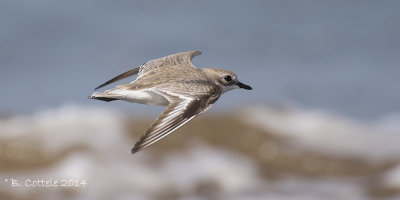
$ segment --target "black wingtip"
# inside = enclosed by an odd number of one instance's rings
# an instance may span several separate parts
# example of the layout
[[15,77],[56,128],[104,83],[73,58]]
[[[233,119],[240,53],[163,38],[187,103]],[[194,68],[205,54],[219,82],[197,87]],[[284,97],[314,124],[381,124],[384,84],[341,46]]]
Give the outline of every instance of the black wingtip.
[[131,154],[134,154],[140,150],[140,148],[139,147],[135,145],[131,150]]
[[99,87],[94,88],[94,90],[98,90],[98,89],[103,87],[107,84],[103,84],[101,85],[97,86]]

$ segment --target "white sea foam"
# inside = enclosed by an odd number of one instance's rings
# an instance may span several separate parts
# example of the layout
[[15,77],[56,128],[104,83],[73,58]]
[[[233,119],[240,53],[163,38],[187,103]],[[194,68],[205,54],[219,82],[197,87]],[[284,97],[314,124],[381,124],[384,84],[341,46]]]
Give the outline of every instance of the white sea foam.
[[72,146],[78,146],[80,145],[98,150],[111,147],[121,141],[124,145],[124,140],[121,140],[121,136],[124,132],[124,126],[123,115],[115,111],[90,107],[77,106],[70,104],[61,107],[57,109],[48,109],[39,111],[31,115],[16,116],[5,120],[0,120],[0,139],[17,141],[26,144],[34,145],[35,144],[45,152],[51,154],[60,152]]
[[243,113],[243,121],[255,126],[265,129],[269,132],[288,138],[293,144],[303,148],[341,157],[353,157],[370,160],[379,161],[387,159],[393,159],[398,160],[400,157],[400,117],[397,115],[392,115],[385,117],[375,122],[363,122],[318,110],[305,110],[293,107],[288,107],[282,108],[262,106],[245,108]]
[[[127,140],[124,125],[124,116],[116,111],[97,108],[69,105],[56,109],[50,109],[30,115],[20,116],[0,120],[1,129],[0,140],[34,141],[33,145],[45,152],[49,151],[50,156],[57,152],[62,152],[77,145],[83,146],[90,150],[71,151],[60,160],[44,167],[21,170],[0,171],[0,179],[11,178],[21,180],[39,178],[68,179],[85,180],[87,185],[68,189],[60,187],[54,188],[37,188],[29,187],[13,188],[7,183],[1,182],[0,193],[16,198],[27,199],[34,196],[38,199],[153,199],[175,194],[177,199],[276,199],[325,199],[333,197],[335,199],[367,199],[365,189],[361,183],[344,178],[335,180],[314,178],[306,179],[301,177],[291,176],[271,180],[260,177],[260,170],[255,162],[244,155],[199,143],[194,145],[187,151],[170,153],[161,158],[146,151],[141,152],[132,156],[129,152],[132,142]],[[247,111],[260,119],[266,120],[265,116],[273,117],[270,111],[258,109]],[[277,123],[284,123],[283,114],[275,113],[281,115],[281,119],[275,119]],[[393,180],[388,179],[388,184],[395,184],[397,179]],[[388,177],[394,178],[395,170]],[[286,115],[299,115],[294,112]]]
[[387,172],[386,172],[382,178],[383,185],[390,188],[395,188],[400,189],[400,165],[397,165],[397,166],[393,168]]
[[[7,141],[12,140],[20,143],[33,145],[38,148],[48,156],[52,156],[78,145],[90,150],[72,151],[61,160],[51,165],[35,169],[0,172],[0,177],[16,179],[23,183],[27,179],[43,178],[56,180],[67,179],[85,180],[88,185],[75,188],[70,192],[79,199],[124,199],[128,198],[139,199],[154,199],[155,196],[172,191],[190,196],[194,194],[201,183],[215,183],[218,187],[217,191],[221,193],[240,193],[250,189],[259,182],[256,166],[252,161],[242,156],[229,152],[200,145],[194,146],[190,151],[169,155],[159,161],[159,165],[155,165],[150,161],[153,156],[144,151],[133,156],[129,153],[132,143],[126,137],[123,115],[117,112],[98,108],[69,105],[56,109],[50,109],[38,112],[31,115],[17,116],[7,119],[0,120],[1,129],[0,140]],[[0,187],[0,191],[19,198],[26,198],[35,193],[42,199],[50,199],[63,194],[65,188],[59,187],[44,190],[32,187],[12,188],[9,184],[4,187]]]

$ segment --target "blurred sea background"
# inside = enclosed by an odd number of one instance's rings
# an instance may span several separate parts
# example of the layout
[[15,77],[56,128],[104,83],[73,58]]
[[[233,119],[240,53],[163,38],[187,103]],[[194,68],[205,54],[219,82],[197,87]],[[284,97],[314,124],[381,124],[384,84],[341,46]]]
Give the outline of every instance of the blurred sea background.
[[[300,199],[344,199],[357,200],[380,199],[400,199],[400,1],[321,1],[311,0],[289,1],[177,1],[56,1],[0,0],[0,199],[231,199],[269,199],[277,200]],[[225,94],[209,110],[161,141],[134,155],[129,154],[131,147],[161,111],[163,107],[154,107],[124,102],[101,102],[87,99],[95,87],[117,74],[150,60],[171,54],[191,50],[200,50],[203,54],[191,60],[197,67],[218,67],[234,71],[242,82],[253,86],[253,91],[235,90]],[[86,185],[66,187],[30,187],[23,184],[28,180],[44,179],[85,181]],[[18,180],[22,187],[12,187],[10,179]],[[118,84],[133,81],[134,77],[116,83]]]

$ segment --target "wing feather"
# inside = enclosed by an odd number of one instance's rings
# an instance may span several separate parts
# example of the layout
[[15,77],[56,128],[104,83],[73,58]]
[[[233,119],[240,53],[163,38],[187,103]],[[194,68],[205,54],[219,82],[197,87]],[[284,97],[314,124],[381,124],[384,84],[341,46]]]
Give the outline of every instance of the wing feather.
[[192,58],[196,56],[201,54],[201,52],[199,51],[187,51],[189,52],[184,52],[171,55],[149,61],[142,65],[143,66],[133,68],[118,75],[107,81],[95,88],[95,90],[96,90],[110,84],[128,77],[138,74],[139,77],[147,73],[148,72],[158,68],[163,67],[178,65],[182,65],[182,64],[188,67],[192,67],[195,68],[195,66],[190,62]]
[[138,74],[140,67],[136,67],[132,69],[131,69],[120,74],[116,76],[102,84],[95,88],[95,90],[96,90],[107,85],[123,79],[133,75]]
[[165,67],[183,64],[186,66],[195,68],[195,66],[190,62],[192,58],[196,56],[201,54],[201,52],[199,51],[187,51],[189,52],[184,52],[171,55],[149,61],[147,62],[141,66],[139,72],[139,76],[141,76],[147,73],[148,72],[161,67]]
[[201,98],[187,98],[183,99],[175,97],[175,100],[170,103],[165,109],[158,117],[148,130],[144,134],[134,146],[130,152],[135,153],[149,146],[163,138],[183,125],[195,117],[204,110],[208,108],[211,105],[207,103],[209,98],[205,96]]

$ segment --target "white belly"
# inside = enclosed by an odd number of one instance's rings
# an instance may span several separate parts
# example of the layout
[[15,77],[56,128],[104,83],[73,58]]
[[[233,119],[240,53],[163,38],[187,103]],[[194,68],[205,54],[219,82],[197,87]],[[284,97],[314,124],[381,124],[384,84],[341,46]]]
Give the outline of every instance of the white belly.
[[140,91],[136,91],[123,89],[113,91],[113,93],[116,94],[120,95],[120,99],[123,100],[130,102],[143,104],[150,105],[154,105],[165,106],[169,104],[169,103],[166,98],[156,93],[149,91],[142,90]]

